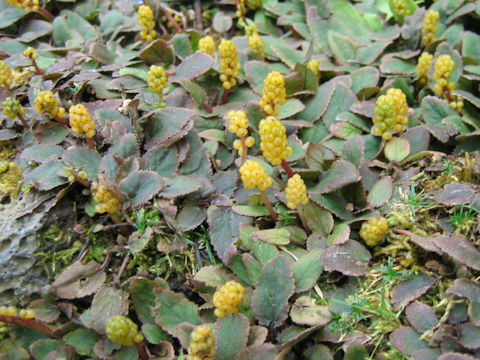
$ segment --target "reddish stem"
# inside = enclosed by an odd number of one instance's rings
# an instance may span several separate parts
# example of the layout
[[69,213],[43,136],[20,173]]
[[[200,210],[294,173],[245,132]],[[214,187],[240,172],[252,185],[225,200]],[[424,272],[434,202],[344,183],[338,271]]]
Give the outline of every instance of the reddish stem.
[[287,174],[288,178],[291,178],[294,174],[294,172],[287,162],[284,160],[283,159],[281,164],[283,168]]
[[273,210],[272,204],[271,204],[265,191],[263,190],[259,190],[263,201],[273,219],[275,222],[278,218],[278,215],[274,209]]
[[177,32],[181,32],[182,30],[178,23],[175,20],[168,11],[165,11],[165,15],[167,18],[170,24],[174,27]]
[[397,234],[405,235],[411,237],[415,235],[415,234],[407,230],[399,229],[394,229],[396,228],[392,229],[391,230],[391,231]]
[[59,336],[55,336],[54,332],[51,328],[44,324],[40,322],[33,319],[25,319],[18,316],[0,316],[0,321],[7,323],[16,324],[25,327],[40,331],[46,334],[50,337],[51,337],[55,338]]
[[[38,7],[38,12],[39,12],[45,16],[49,21],[53,21],[54,20],[54,16],[47,10],[41,7]],[[29,5],[29,6],[33,7],[34,6],[31,2]]]
[[42,75],[43,73],[42,71],[38,66],[35,59],[31,59],[36,71],[37,75]]
[[229,92],[229,89],[225,89],[221,100],[221,104],[225,104],[226,103]]
[[444,92],[448,102],[453,102],[453,99],[451,95],[450,90],[448,87],[449,86],[444,86],[443,89]]
[[245,162],[247,158],[248,150],[248,149],[245,143],[245,138],[244,136],[240,139],[242,146],[242,153],[241,162],[240,166],[242,166]]
[[208,113],[212,113],[213,111],[213,109],[211,105],[206,103],[204,105],[205,112],[206,110]]
[[22,114],[18,113],[17,112],[17,116],[22,123],[24,127],[28,128],[26,129],[30,128],[30,127],[26,121]]
[[87,180],[82,178],[78,176],[75,176],[75,180],[81,184],[85,187],[89,189],[91,186],[91,185]]
[[87,136],[86,140],[88,145],[90,149],[94,149],[95,145],[93,139],[94,138],[88,138]]
[[134,342],[136,348],[139,355],[142,360],[148,360],[149,358],[149,357],[142,343],[140,342],[138,343]]
[[65,124],[63,125],[68,125],[69,123],[67,119],[63,117],[61,117],[57,115],[52,119],[54,119],[60,123]]

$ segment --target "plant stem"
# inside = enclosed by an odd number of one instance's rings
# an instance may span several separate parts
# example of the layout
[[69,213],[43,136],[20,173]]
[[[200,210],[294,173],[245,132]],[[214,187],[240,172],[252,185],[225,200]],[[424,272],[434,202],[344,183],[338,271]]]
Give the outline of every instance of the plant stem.
[[144,360],[148,360],[150,358],[145,349],[145,348],[142,343],[138,343],[134,342],[135,346],[140,357],[140,359]]
[[268,210],[272,217],[275,222],[278,218],[278,214],[276,212],[273,208],[271,203],[270,202],[266,193],[264,190],[259,190],[263,201]]
[[227,98],[229,93],[229,89],[225,89],[221,100],[221,104],[225,104],[227,102]]
[[294,174],[294,172],[287,162],[284,160],[283,159],[281,164],[283,168],[287,174],[288,178],[291,178]]
[[60,123],[67,125],[69,124],[67,119],[63,117],[61,117],[57,115],[55,115],[54,119]]
[[117,288],[120,287],[120,279],[130,259],[130,253],[128,253],[124,258],[122,262],[121,266],[117,274],[114,279],[114,284]]
[[94,149],[95,145],[94,146],[94,142],[92,138],[88,138],[87,136],[86,140],[88,145],[90,149]]
[[18,113],[17,112],[17,116],[22,123],[24,127],[28,128],[26,129],[30,128],[30,127],[26,121],[22,114]]
[[[38,12],[44,15],[49,21],[53,21],[54,20],[54,16],[47,10],[41,7],[38,7]],[[33,7],[33,5],[34,4],[30,3],[29,6]]]
[[39,68],[37,63],[35,59],[31,59],[34,67],[35,67],[35,68],[37,75],[42,75],[43,73],[43,71]]
[[454,101],[453,100],[453,99],[451,95],[450,90],[448,87],[449,86],[444,86],[443,89],[446,98],[449,103]]
[[168,11],[165,11],[164,13],[168,20],[171,25],[175,28],[176,32],[181,32],[182,30],[178,23],[175,20]]
[[245,162],[247,158],[248,153],[248,149],[245,143],[245,136],[242,136],[240,140],[242,145],[242,153],[241,162],[240,166],[242,166]]
[[113,213],[109,213],[110,218],[111,218],[114,223],[118,224],[122,223],[122,222],[118,216],[117,214]]
[[18,316],[4,316],[0,316],[0,321],[7,323],[16,324],[24,327],[33,329],[42,332],[46,334],[50,337],[56,338],[59,336],[55,336],[54,332],[51,328],[44,324],[36,320],[32,319],[25,319]]

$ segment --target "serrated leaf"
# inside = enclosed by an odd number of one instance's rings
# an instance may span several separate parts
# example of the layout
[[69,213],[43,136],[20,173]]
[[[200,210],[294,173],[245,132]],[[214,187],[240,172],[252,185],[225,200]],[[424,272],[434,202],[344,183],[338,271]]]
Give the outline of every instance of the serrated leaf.
[[313,287],[317,281],[319,277],[323,271],[323,266],[319,259],[323,251],[322,249],[317,249],[307,253],[294,263],[293,268],[293,274],[295,285],[295,292],[299,293],[302,292],[307,291]]
[[332,233],[328,236],[327,243],[329,246],[332,245],[340,245],[348,241],[350,234],[350,227],[348,224],[344,223],[339,223],[334,226]]
[[287,319],[288,301],[289,297],[293,294],[294,288],[293,274],[291,264],[282,256],[280,255],[273,258],[265,264],[260,275],[257,285],[253,293],[252,300],[252,309],[255,316],[260,324],[276,327],[280,326]]
[[358,170],[356,166],[349,162],[344,160],[337,160],[328,170],[321,175],[318,184],[313,187],[308,191],[318,194],[322,194],[332,192],[341,188],[348,184],[350,184],[359,181],[361,178]]
[[307,101],[305,105],[305,109],[297,115],[298,118],[313,123],[319,119],[324,114],[328,107],[330,101],[335,89],[333,82],[328,82],[321,85],[316,91],[314,97]]
[[418,333],[422,333],[434,327],[439,322],[434,310],[430,306],[418,301],[411,304],[407,307],[405,312],[408,320]]
[[290,317],[295,324],[302,325],[313,326],[322,324],[325,325],[332,320],[331,319],[330,313],[328,310],[328,306],[323,306],[317,305],[315,300],[309,296],[300,296],[295,302],[292,306],[290,312]]
[[133,306],[138,316],[142,323],[154,323],[154,318],[152,315],[151,311],[155,304],[154,290],[159,286],[159,284],[151,280],[146,279],[138,277],[131,279],[130,286],[129,288]]
[[178,153],[176,147],[171,147],[155,146],[148,150],[143,157],[145,164],[146,169],[154,171],[161,175],[163,177],[169,177],[176,172],[179,164],[177,157]]
[[409,327],[402,327],[397,329],[391,333],[389,339],[399,352],[408,354],[409,356],[412,352],[423,349],[428,348],[428,344],[420,338],[420,334],[416,332],[413,328]]
[[368,268],[368,263],[371,258],[371,254],[363,245],[358,242],[353,240],[350,240],[340,245],[335,245],[330,247],[322,253],[320,259],[326,271],[339,271],[345,275],[354,276],[359,276],[364,275]]
[[362,130],[348,122],[344,121],[333,124],[329,127],[331,134],[339,138],[347,140],[348,139],[357,135],[360,135],[362,132]]
[[354,345],[348,347],[348,349],[345,354],[344,359],[345,360],[364,360],[368,358],[368,353],[364,346],[360,344],[352,344]]
[[35,359],[41,359],[41,360],[45,359],[50,352],[54,351],[64,344],[63,343],[63,342],[59,340],[51,339],[46,339],[42,340],[39,340],[32,344],[29,348],[30,351]]
[[176,176],[169,178],[165,179],[164,186],[158,196],[169,199],[173,199],[177,197],[186,195],[196,191],[203,187],[203,183],[195,178],[190,176]]
[[277,359],[277,351],[274,345],[270,344],[258,344],[250,346],[240,353],[237,360],[273,360]]
[[271,46],[272,51],[288,66],[293,69],[297,63],[302,63],[305,57],[303,52],[298,51],[289,46],[277,44]]
[[74,167],[74,168],[83,170],[87,175],[87,179],[91,181],[95,180],[97,177],[99,167],[101,158],[99,154],[91,149],[85,148],[74,148],[68,150],[63,154],[62,159],[68,164]]
[[214,206],[209,206],[207,213],[207,219],[210,229],[210,235],[212,244],[218,255],[223,262],[226,263],[230,257],[236,253],[236,249],[234,245],[238,238],[239,225],[243,222],[247,224],[251,222],[250,218],[236,214],[231,208],[226,208]]
[[150,65],[155,64],[164,64],[164,66],[168,66],[174,62],[175,58],[173,51],[165,40],[159,39],[152,42],[142,50],[138,57]]
[[79,355],[89,356],[93,355],[93,347],[97,341],[101,338],[101,335],[86,329],[81,328],[74,331],[70,332],[63,337],[63,340],[67,343],[73,346]]
[[275,245],[286,245],[290,243],[290,234],[288,231],[281,229],[267,229],[265,230],[261,230],[251,233],[250,236],[253,239],[258,239],[267,243]]
[[124,315],[128,308],[128,295],[125,291],[108,286],[104,286],[96,293],[93,299],[92,304],[89,310],[91,313],[92,323],[86,326],[94,329],[96,331],[101,334],[105,334],[106,324],[109,318],[115,315]]
[[304,206],[303,210],[303,215],[306,220],[306,224],[311,231],[320,235],[325,238],[329,235],[334,226],[334,222],[332,214],[328,211],[313,202],[309,202]]
[[442,251],[450,256],[457,261],[475,270],[480,270],[480,253],[471,241],[464,236],[465,235],[454,235],[449,237],[445,236],[439,237],[435,239],[435,245],[439,247]]
[[401,281],[394,287],[392,295],[392,302],[396,311],[427,292],[430,287],[436,282],[434,278],[421,273],[416,274],[418,275],[414,275],[410,278],[406,280]]
[[205,219],[207,215],[207,209],[191,204],[186,203],[183,207],[178,216],[178,220],[180,227],[183,231],[188,231],[193,229],[202,224]]
[[217,320],[216,325],[217,330],[215,334],[215,342],[216,352],[215,359],[222,360],[228,360],[235,359],[239,353],[245,349],[247,344],[249,328],[249,320],[243,314],[235,314],[233,315],[224,317],[224,318]]
[[177,326],[185,322],[194,325],[198,325],[202,324],[202,320],[198,314],[198,310],[197,306],[186,298],[184,294],[180,293],[176,293],[168,289],[164,289],[159,287],[154,290],[155,307],[152,312],[155,318],[155,323],[170,334],[178,338],[181,334],[181,329]]
[[386,158],[391,161],[395,161],[399,162],[408,156],[410,152],[410,143],[407,139],[401,138],[393,138],[387,142],[384,149],[384,153]]
[[390,176],[385,176],[380,179],[372,188],[367,197],[367,200],[372,207],[379,207],[383,205],[388,202],[391,198],[393,193],[393,181]]
[[164,185],[164,182],[160,176],[156,173],[151,171],[140,170],[132,173],[127,177],[121,181],[120,186],[122,190],[127,194],[130,200],[130,206],[135,207],[140,206],[148,201],[160,191]]
[[214,66],[214,61],[211,56],[205,53],[199,51],[184,59],[176,68],[175,75],[169,78],[170,81],[175,82],[179,82],[182,80],[192,80],[204,74]]
[[248,61],[244,66],[245,75],[249,84],[252,88],[255,93],[261,94],[263,87],[263,81],[273,69],[269,64],[256,60]]
[[333,54],[336,61],[339,65],[348,64],[349,60],[350,61],[356,60],[357,54],[357,45],[348,37],[342,35],[333,31],[328,31],[327,36],[327,42],[330,49]]
[[342,159],[346,160],[353,164],[357,167],[359,167],[363,161],[364,151],[364,140],[362,136],[353,136],[346,141],[343,146],[342,151]]

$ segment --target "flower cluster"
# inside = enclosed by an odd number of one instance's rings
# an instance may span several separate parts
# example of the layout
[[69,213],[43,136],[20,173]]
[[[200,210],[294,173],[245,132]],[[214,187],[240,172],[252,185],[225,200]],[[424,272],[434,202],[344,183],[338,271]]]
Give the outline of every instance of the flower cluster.
[[17,316],[24,319],[31,319],[35,317],[35,310],[31,309],[22,309],[18,310],[17,307],[13,306],[0,306],[0,316],[16,317]]
[[10,119],[14,119],[15,118],[20,114],[20,115],[24,115],[25,113],[25,109],[17,99],[10,97],[8,97],[3,101],[2,106],[2,110],[5,115]]
[[6,0],[9,4],[18,8],[25,8],[25,11],[38,11],[39,9],[39,0]]
[[193,330],[191,334],[191,340],[189,348],[189,353],[188,360],[212,360],[216,353],[215,348],[215,339],[212,332],[211,328],[207,325],[200,325]]
[[89,112],[87,108],[82,104],[78,104],[73,106],[69,109],[69,121],[72,131],[77,134],[81,136],[85,136],[87,138],[93,138],[96,133],[96,125]]
[[161,95],[168,85],[167,77],[163,66],[151,65],[148,74],[147,82],[148,80],[149,89],[158,93]]
[[154,30],[155,24],[154,17],[154,13],[150,7],[145,5],[141,5],[138,10],[138,14],[139,24],[142,29],[140,33],[140,38],[147,43],[152,41],[156,36],[156,31]]
[[448,81],[454,72],[455,64],[453,60],[450,55],[445,54],[439,56],[436,60],[434,66],[434,72],[433,77],[436,81],[434,85],[433,89],[436,94],[443,94],[451,107],[460,110],[463,106],[463,101],[455,96],[451,95],[451,93],[456,87],[456,83],[453,81]]
[[246,11],[245,0],[236,0],[236,5],[237,9],[236,13],[236,17],[243,19],[246,13]]
[[287,207],[291,209],[295,209],[301,204],[306,205],[309,200],[307,194],[307,189],[305,184],[303,180],[299,174],[295,174],[288,179],[287,186],[285,190],[287,203]]
[[363,222],[359,233],[361,238],[363,239],[368,246],[374,246],[381,242],[385,236],[385,234],[389,228],[388,224],[387,219],[383,217],[374,218],[367,221]]
[[239,169],[243,185],[246,189],[252,189],[256,187],[261,191],[265,190],[272,185],[273,181],[266,171],[258,161],[248,159]]
[[236,45],[231,40],[227,40],[223,39],[219,47],[220,57],[220,64],[219,68],[222,73],[220,76],[220,80],[221,80],[225,89],[228,90],[236,85],[237,81],[236,80],[239,75],[240,65],[238,61],[238,57]]
[[28,47],[28,48],[24,50],[23,55],[28,58],[32,60],[36,60],[38,59],[38,55],[33,47]]
[[237,135],[241,139],[236,139],[233,144],[233,147],[237,150],[239,155],[242,156],[244,151],[243,146],[244,144],[247,149],[253,146],[256,140],[251,136],[245,137],[248,133],[248,120],[244,111],[238,110],[240,111],[230,111],[227,115],[227,119],[229,120],[228,131]]
[[388,140],[392,138],[393,132],[402,132],[408,123],[408,119],[407,115],[408,107],[405,94],[399,89],[392,88],[387,91],[386,95],[380,96],[377,100],[375,108],[375,114],[373,120],[374,125],[373,129],[373,133],[379,136],[381,135],[384,140]]
[[433,55],[432,55],[427,52],[423,52],[419,58],[417,64],[417,76],[421,85],[425,85],[427,83],[428,79],[428,75],[429,69],[433,59]]
[[144,338],[142,334],[138,332],[138,326],[132,320],[127,317],[119,315],[116,315],[109,318],[106,324],[106,334],[109,340],[114,343],[120,345],[131,346],[135,344],[133,343],[138,343],[142,342]]
[[409,10],[407,4],[405,0],[393,0],[393,12],[398,15],[404,16],[409,15]]
[[243,286],[239,283],[233,280],[226,283],[218,290],[214,293],[213,299],[213,303],[215,307],[215,315],[220,318],[237,313],[239,307],[245,296],[245,290]]
[[284,105],[286,101],[286,93],[284,76],[280,72],[274,71],[268,74],[264,81],[264,87],[262,91],[262,97],[260,103],[260,105],[267,114],[276,116],[280,113],[280,109],[275,105]]
[[210,36],[205,36],[200,39],[198,45],[198,50],[207,54],[213,57],[216,49],[214,39]]
[[47,90],[39,92],[35,99],[34,103],[34,107],[37,112],[44,115],[48,116],[49,118],[53,118],[57,116],[60,117],[65,117],[65,110],[63,107],[59,107],[58,101],[56,99],[54,94],[51,91]]
[[258,54],[263,58],[264,56],[265,46],[264,42],[257,32],[255,31],[252,35],[248,37],[248,45],[250,49]]
[[12,82],[12,71],[5,62],[0,60],[0,86],[8,89],[10,86]]
[[320,75],[319,63],[317,59],[312,59],[307,65],[308,68],[314,73],[317,78],[321,76]]
[[261,139],[260,146],[264,157],[273,165],[278,165],[292,154],[292,150],[288,142],[286,135],[286,129],[284,125],[273,116],[269,116],[266,118],[261,120],[259,124],[259,131]]
[[107,213],[112,214],[120,210],[122,206],[120,199],[115,195],[113,191],[109,189],[103,184],[99,184],[95,182],[92,185],[92,190],[94,195],[93,198],[97,203],[95,208],[96,212],[101,213]]
[[425,15],[424,20],[422,26],[422,41],[425,47],[429,45],[435,40],[435,34],[437,30],[438,20],[440,16],[439,12],[432,10],[428,10]]

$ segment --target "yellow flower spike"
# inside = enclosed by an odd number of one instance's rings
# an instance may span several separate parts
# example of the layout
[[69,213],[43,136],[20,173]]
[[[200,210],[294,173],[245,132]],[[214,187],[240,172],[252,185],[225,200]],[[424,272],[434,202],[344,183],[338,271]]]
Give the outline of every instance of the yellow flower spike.
[[212,360],[216,353],[215,346],[215,339],[212,332],[211,328],[207,325],[198,325],[192,332],[190,338],[191,338],[190,345],[188,351],[189,354],[187,358],[189,360]]
[[463,100],[450,93],[456,88],[456,83],[453,81],[448,81],[454,72],[455,64],[451,56],[447,54],[443,54],[438,57],[435,62],[434,67],[434,72],[433,77],[436,81],[434,85],[433,89],[436,94],[443,95],[444,97],[452,108],[458,111],[461,111],[463,104]]
[[198,50],[207,54],[213,57],[216,49],[214,39],[210,36],[205,36],[200,39],[198,45]]
[[35,99],[34,103],[34,107],[36,111],[40,114],[48,116],[50,118],[54,118],[58,116],[63,117],[65,111],[66,110],[59,106],[58,102],[53,92],[48,90],[39,92]]
[[406,1],[404,0],[393,0],[393,12],[398,15],[404,16],[409,15],[409,13]]
[[254,160],[247,160],[240,168],[239,170],[243,184],[246,189],[252,189],[256,187],[261,191],[264,191],[273,184],[273,180],[259,162]]
[[316,75],[314,76],[320,77],[320,74],[319,63],[317,59],[313,59],[308,63],[307,67]]
[[141,27],[140,37],[144,42],[148,43],[152,41],[156,36],[156,31],[154,30],[155,24],[153,11],[150,7],[145,5],[141,5],[138,10],[138,20]]
[[263,58],[264,56],[265,45],[264,42],[257,32],[254,32],[253,35],[249,36],[248,39],[248,45],[251,50],[258,54]]
[[273,116],[269,116],[266,118],[261,120],[259,124],[260,141],[260,148],[262,151],[264,157],[274,166],[280,164],[292,154],[292,150],[288,142],[286,135],[286,129],[282,123]]
[[168,87],[168,81],[167,76],[163,67],[164,66],[151,65],[148,74],[148,84],[150,89],[162,95],[163,91]]
[[237,313],[240,305],[243,300],[245,296],[245,290],[243,286],[239,283],[233,280],[226,283],[218,290],[214,293],[213,300],[213,304],[215,307],[215,315],[220,318]]
[[227,40],[223,39],[219,47],[220,59],[220,64],[219,68],[222,73],[220,76],[223,86],[227,91],[237,84],[237,79],[239,76],[240,65],[238,61],[238,57],[236,45],[231,40]]
[[115,195],[113,191],[109,189],[103,184],[99,184],[96,182],[92,183],[93,199],[97,202],[95,209],[96,212],[101,213],[106,213],[113,214],[118,211],[121,210],[122,206],[120,199]]
[[69,111],[69,123],[72,131],[80,136],[85,136],[87,140],[89,147],[93,150],[94,144],[92,139],[96,134],[96,126],[95,122],[92,118],[87,108],[82,104],[78,104],[71,107]]
[[35,53],[35,49],[32,47],[28,47],[23,53],[24,56],[33,60],[39,59],[38,58],[38,54]]
[[259,105],[260,105],[267,114],[276,116],[281,112],[277,105],[284,105],[286,101],[286,93],[284,76],[279,72],[273,71],[265,78],[264,83],[264,87],[262,91],[262,97]]
[[0,60],[0,86],[9,89],[10,86],[12,82],[12,71],[5,62]]
[[288,179],[287,186],[285,190],[286,194],[287,206],[291,209],[295,209],[301,204],[306,205],[309,200],[307,194],[307,189],[305,184],[303,180],[298,173]]
[[424,85],[427,83],[428,79],[428,75],[429,69],[433,60],[433,55],[428,53],[429,52],[423,52],[419,58],[417,64],[417,76],[419,79],[420,84]]
[[368,246],[374,246],[381,242],[384,238],[387,231],[389,227],[388,224],[387,219],[383,217],[374,218],[367,221],[363,222],[359,233],[361,238],[363,239]]
[[439,12],[432,10],[428,10],[425,15],[424,20],[422,26],[422,41],[424,46],[430,45],[435,39],[435,34],[437,30],[438,24],[438,20],[440,16]]
[[138,326],[132,320],[127,317],[119,315],[116,315],[109,318],[106,324],[106,334],[109,340],[116,344],[128,346],[131,346],[142,341],[143,341],[143,335],[138,332]]
[[247,135],[248,133],[248,119],[246,118],[246,114],[244,111],[238,110],[240,111],[231,111],[227,114],[227,118],[229,122],[228,128],[229,132],[236,134],[239,137],[243,137]]
[[246,13],[246,11],[245,0],[235,0],[237,9],[236,13],[236,17],[240,18],[242,20],[244,17]]
[[392,138],[393,132],[402,132],[408,123],[408,119],[407,115],[408,107],[405,94],[399,89],[392,88],[387,91],[386,95],[382,95],[377,99],[373,121],[374,125],[372,131],[374,135],[381,136],[383,140],[389,140]]

